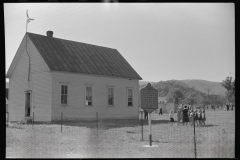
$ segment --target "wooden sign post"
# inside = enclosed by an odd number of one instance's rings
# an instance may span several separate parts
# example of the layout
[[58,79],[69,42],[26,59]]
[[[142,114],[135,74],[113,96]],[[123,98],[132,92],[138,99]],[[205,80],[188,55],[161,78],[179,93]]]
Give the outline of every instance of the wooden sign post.
[[147,112],[148,112],[149,128],[149,136],[150,146],[152,146],[152,142],[151,127],[151,112],[156,109],[158,109],[158,93],[157,88],[156,90],[153,86],[152,87],[150,83],[148,83],[147,86],[141,89],[141,108]]

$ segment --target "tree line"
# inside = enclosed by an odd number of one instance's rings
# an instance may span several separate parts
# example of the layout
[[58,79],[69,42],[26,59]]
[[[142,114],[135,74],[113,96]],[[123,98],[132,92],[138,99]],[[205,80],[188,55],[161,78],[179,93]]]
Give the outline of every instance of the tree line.
[[232,104],[235,105],[235,78],[234,81],[232,77],[226,77],[226,79],[221,82],[223,83],[221,83],[224,88],[226,88],[226,90],[227,90],[225,94],[227,101],[228,104]]
[[[227,90],[226,96],[218,95],[209,95],[200,91],[199,91],[193,87],[190,87],[182,81],[178,80],[161,81],[156,83],[152,83],[153,87],[157,89],[159,97],[166,97],[167,102],[173,102],[177,104],[185,104],[202,106],[211,105],[218,106],[222,106],[231,101],[231,103],[236,100],[235,99],[235,79],[232,83],[232,78],[228,78],[222,82],[222,86],[226,88]],[[140,89],[146,86],[145,84],[139,86]]]

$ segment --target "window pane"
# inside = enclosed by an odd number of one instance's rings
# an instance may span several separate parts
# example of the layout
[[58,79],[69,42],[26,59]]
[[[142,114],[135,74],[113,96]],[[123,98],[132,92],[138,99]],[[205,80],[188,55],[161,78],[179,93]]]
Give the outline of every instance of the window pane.
[[65,86],[65,93],[67,96],[67,86]]
[[61,104],[67,104],[67,95],[61,95]]
[[67,95],[65,95],[65,104],[67,104]]
[[92,94],[92,87],[86,87],[86,95],[91,96]]
[[92,105],[92,87],[87,86],[86,89],[86,105]]
[[91,103],[92,101],[92,96],[88,96],[88,99]]
[[65,86],[61,85],[61,94],[64,94],[64,87]]
[[64,104],[63,95],[61,95],[61,104]]
[[128,106],[133,106],[133,89],[128,89],[128,100],[127,98],[128,102]]
[[113,105],[113,97],[109,97],[108,100],[108,105]]
[[132,106],[132,102],[128,102],[128,106]]
[[128,89],[128,97],[132,97],[132,89]]
[[114,105],[114,101],[113,103],[114,97],[113,99],[114,95],[114,88],[108,88],[108,105]]
[[65,96],[63,94],[63,104],[66,104]]
[[89,96],[92,96],[92,87],[88,87],[90,88],[89,91]]
[[108,88],[108,95],[111,95],[112,97],[113,93],[113,88]]

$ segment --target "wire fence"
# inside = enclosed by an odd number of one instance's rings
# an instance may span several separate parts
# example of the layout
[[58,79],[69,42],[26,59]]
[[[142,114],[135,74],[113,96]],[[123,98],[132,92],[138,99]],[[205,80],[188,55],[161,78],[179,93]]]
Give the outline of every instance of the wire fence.
[[[96,112],[96,115],[91,118],[87,117],[81,117],[67,116],[62,112],[54,117],[55,121],[48,122],[43,120],[49,118],[35,114],[34,115],[39,121],[32,119],[32,123],[27,124],[19,123],[7,122],[7,156],[11,157],[26,158],[115,158],[234,158],[235,154],[235,131],[234,112],[229,112],[220,111],[216,112],[206,112],[206,121],[205,126],[199,126],[187,124],[187,126],[175,122],[171,125],[168,119],[168,114],[159,115],[157,114],[151,114],[152,120],[151,130],[152,132],[152,144],[150,147],[149,136],[149,131],[148,120],[143,119],[140,114],[138,119],[105,119],[103,115]],[[7,113],[7,120],[12,115]]]

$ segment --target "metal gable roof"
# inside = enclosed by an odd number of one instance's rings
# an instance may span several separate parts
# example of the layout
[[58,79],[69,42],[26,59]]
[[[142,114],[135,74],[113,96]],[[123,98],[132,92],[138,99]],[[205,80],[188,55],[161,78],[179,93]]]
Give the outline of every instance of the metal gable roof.
[[47,64],[50,70],[60,71],[64,71],[77,73],[94,74],[100,75],[120,77],[125,78],[129,78],[143,80],[138,74],[124,58],[116,49],[109,48],[78,42],[51,37],[31,33],[27,32],[28,35],[32,41]]

